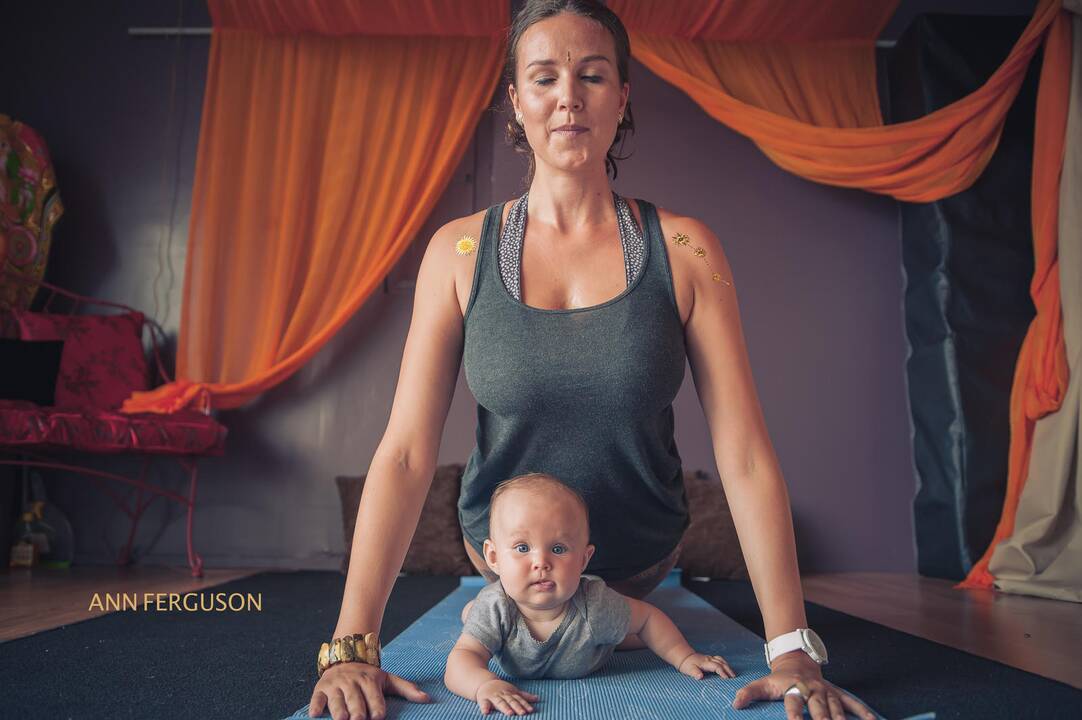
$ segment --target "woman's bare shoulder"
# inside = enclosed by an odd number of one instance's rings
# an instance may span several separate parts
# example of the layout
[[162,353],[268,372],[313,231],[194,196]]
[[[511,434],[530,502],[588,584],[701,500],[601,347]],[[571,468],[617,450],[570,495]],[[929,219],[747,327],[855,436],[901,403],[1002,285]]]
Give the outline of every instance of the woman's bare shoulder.
[[719,238],[706,224],[696,218],[680,214],[658,207],[658,217],[669,259],[681,317],[686,324],[694,305],[697,289],[705,290],[715,283],[731,281],[731,272]]
[[443,275],[443,279],[452,283],[459,306],[460,313],[464,314],[468,303],[480,244],[481,231],[486,211],[483,210],[473,214],[453,219],[441,226],[433,235],[426,250],[424,263],[430,266],[434,272]]
[[429,243],[429,249],[439,253],[442,257],[448,254],[462,257],[467,257],[455,252],[458,240],[467,235],[479,240],[486,210],[482,210],[474,214],[453,219],[449,221],[435,231]]
[[[706,224],[694,217],[679,214],[658,206],[657,211],[662,231],[668,241],[672,242],[673,236],[678,234],[687,236],[690,245],[693,249],[697,246],[701,247],[712,246],[720,248],[720,242],[715,234]],[[691,252],[685,254],[695,257]]]

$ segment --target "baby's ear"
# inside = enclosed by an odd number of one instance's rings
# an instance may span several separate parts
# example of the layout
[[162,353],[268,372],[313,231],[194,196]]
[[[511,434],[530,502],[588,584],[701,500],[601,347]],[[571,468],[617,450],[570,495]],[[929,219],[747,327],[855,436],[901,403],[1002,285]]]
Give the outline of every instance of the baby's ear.
[[484,560],[492,572],[499,574],[497,571],[497,555],[495,546],[490,539],[486,539],[483,544],[482,552]]
[[584,560],[582,570],[584,571],[593,555],[596,549],[594,545],[591,544],[587,546],[584,555]]

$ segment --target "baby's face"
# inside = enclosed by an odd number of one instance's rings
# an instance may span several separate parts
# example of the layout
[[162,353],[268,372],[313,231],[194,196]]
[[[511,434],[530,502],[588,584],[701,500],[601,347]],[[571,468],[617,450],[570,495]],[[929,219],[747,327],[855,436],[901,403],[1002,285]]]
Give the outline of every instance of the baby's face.
[[505,591],[516,603],[538,610],[555,608],[567,602],[578,588],[580,577],[594,551],[594,546],[589,545],[588,528],[583,510],[569,494],[556,488],[522,488],[512,490],[502,495],[490,520],[490,537],[484,544],[485,558],[492,570],[499,575]]

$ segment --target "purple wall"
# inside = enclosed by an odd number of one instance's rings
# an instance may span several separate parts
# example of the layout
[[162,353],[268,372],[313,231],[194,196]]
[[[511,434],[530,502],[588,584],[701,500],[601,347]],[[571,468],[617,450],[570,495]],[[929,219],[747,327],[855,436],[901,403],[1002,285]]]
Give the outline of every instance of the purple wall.
[[[676,89],[635,64],[632,97],[637,122],[636,153],[620,173],[619,190],[646,197],[664,207],[700,218],[717,233],[732,264],[748,349],[767,424],[790,489],[802,568],[806,571],[912,569],[910,504],[914,489],[904,377],[905,348],[901,310],[902,284],[896,202],[887,198],[812,184],[775,167],[751,142],[712,120]],[[709,435],[689,374],[676,403],[679,446],[687,467],[716,472]]]
[[[622,164],[617,190],[702,219],[720,236],[734,270],[748,348],[767,423],[791,492],[803,571],[913,570],[911,503],[915,489],[904,375],[903,292],[897,206],[891,199],[808,183],[775,167],[751,143],[709,118],[683,94],[634,63],[631,97],[639,129],[633,157]],[[177,327],[196,140],[209,41],[205,38],[129,38],[128,26],[177,24],[175,4],[125,3],[105,16],[78,2],[19,8],[9,18],[17,30],[8,49],[17,64],[0,87],[0,110],[37,127],[51,147],[67,212],[58,227],[49,277],[74,289],[146,308],[174,332]],[[228,455],[203,464],[195,537],[208,566],[336,567],[343,539],[334,475],[364,473],[387,421],[411,309],[412,280],[427,235],[445,221],[519,194],[525,165],[502,141],[502,118],[485,117],[464,160],[416,245],[344,330],[296,376],[245,409],[221,414],[231,433]],[[82,478],[51,477],[49,490],[76,525],[79,562],[105,562],[126,537],[124,518]],[[717,475],[707,429],[689,375],[676,403],[678,444],[686,466]],[[183,563],[184,517],[180,510],[156,502],[145,519],[137,540],[148,562]],[[461,376],[440,447],[440,462],[464,462],[473,444],[474,403]],[[184,4],[185,24],[207,26],[206,8],[191,0]],[[164,483],[181,488],[180,475],[165,473]]]

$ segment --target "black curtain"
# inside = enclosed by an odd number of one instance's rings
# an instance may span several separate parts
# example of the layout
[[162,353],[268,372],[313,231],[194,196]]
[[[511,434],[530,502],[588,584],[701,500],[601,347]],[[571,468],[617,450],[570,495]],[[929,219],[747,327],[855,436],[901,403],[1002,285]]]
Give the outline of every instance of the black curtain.
[[[908,344],[907,374],[918,482],[914,513],[918,571],[923,575],[961,580],[990,544],[1005,498],[1009,436],[1009,399],[1017,354],[1035,311],[1027,290],[1033,273],[1030,194],[1035,102],[1040,63],[1038,52],[1007,118],[999,145],[988,167],[971,189],[933,203],[900,203],[904,269],[906,278],[905,313]],[[976,90],[1001,65],[1029,18],[927,15],[916,18],[888,58],[889,121],[895,123],[924,116]]]

